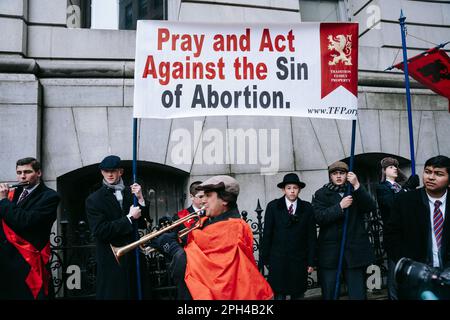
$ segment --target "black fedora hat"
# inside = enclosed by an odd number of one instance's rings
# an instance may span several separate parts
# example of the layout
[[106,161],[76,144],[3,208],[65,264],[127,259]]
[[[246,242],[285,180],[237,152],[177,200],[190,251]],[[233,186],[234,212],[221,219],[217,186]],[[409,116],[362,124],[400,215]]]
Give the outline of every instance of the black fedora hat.
[[289,173],[285,175],[282,182],[281,182],[276,185],[280,188],[285,188],[283,187],[287,184],[295,184],[299,186],[300,188],[304,188],[306,184],[305,183],[300,181],[298,175],[294,173]]

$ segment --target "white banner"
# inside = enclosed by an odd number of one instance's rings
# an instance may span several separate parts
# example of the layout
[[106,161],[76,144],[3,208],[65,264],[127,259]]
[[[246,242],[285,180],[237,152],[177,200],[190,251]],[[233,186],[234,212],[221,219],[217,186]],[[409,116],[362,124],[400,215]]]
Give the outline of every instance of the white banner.
[[358,27],[356,23],[309,23],[287,24],[220,24],[155,21],[138,21],[137,29],[134,86],[134,118],[172,118],[221,115],[288,116],[345,119],[357,119],[357,87]]

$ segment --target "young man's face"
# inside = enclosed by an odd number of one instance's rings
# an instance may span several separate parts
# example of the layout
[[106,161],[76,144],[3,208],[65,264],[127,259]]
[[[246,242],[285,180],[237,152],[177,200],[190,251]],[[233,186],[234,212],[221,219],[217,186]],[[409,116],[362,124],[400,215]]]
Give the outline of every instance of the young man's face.
[[332,183],[338,186],[345,184],[345,183],[347,179],[347,172],[338,170],[339,171],[334,171],[334,172],[330,174],[331,179]]
[[197,208],[201,208],[203,203],[204,191],[198,191],[195,195],[195,196],[191,194],[190,196],[193,206],[195,206]]
[[434,193],[439,193],[445,191],[446,188],[448,188],[450,182],[449,179],[449,175],[446,168],[441,168],[430,166],[424,167],[423,178],[423,182],[425,187],[427,191]]
[[123,173],[123,169],[118,168],[120,169],[102,170],[101,171],[101,172],[105,180],[110,184],[114,184],[118,183]]
[[202,204],[205,206],[206,214],[206,216],[210,217],[214,217],[218,216],[224,212],[228,203],[218,197],[217,192],[213,191],[208,191],[204,193]]
[[41,175],[42,175],[41,170],[36,171],[33,169],[31,164],[28,164],[24,165],[20,165],[16,167],[16,171],[17,177],[18,182],[28,182],[29,186],[33,186],[39,183]]
[[385,171],[386,177],[395,180],[398,176],[398,168],[393,165],[386,167]]
[[294,202],[297,198],[300,192],[300,187],[296,184],[286,184],[283,189],[283,192],[289,201]]

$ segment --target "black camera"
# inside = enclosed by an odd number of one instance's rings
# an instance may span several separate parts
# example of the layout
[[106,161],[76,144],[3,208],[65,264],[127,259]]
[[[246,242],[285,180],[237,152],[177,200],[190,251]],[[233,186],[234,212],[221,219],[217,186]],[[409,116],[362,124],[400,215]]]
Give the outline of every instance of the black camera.
[[443,270],[418,262],[412,260],[408,258],[402,258],[397,262],[395,269],[395,279],[398,286],[400,299],[427,299],[424,295],[429,294],[438,299],[450,299],[450,268]]

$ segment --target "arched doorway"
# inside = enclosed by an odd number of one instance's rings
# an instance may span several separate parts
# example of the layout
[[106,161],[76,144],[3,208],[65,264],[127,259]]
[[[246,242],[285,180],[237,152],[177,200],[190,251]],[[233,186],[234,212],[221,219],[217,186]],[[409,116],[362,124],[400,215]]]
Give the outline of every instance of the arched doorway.
[[[355,155],[354,164],[354,170],[353,170],[358,177],[360,182],[364,185],[371,195],[375,198],[376,196],[376,185],[380,182],[381,176],[381,160],[386,157],[392,157],[398,160],[400,168],[405,174],[409,174],[411,171],[410,164],[411,166],[411,161],[403,157],[391,154],[383,153],[362,153],[364,154]],[[348,164],[350,163],[350,158],[348,157],[342,160]]]
[[[62,198],[57,220],[58,233],[53,250],[58,256],[55,260],[54,267],[59,268],[58,277],[53,281],[57,292],[57,296],[65,298],[94,298],[96,281],[95,244],[89,229],[85,209],[85,199],[102,185],[102,177],[97,164],[93,164],[67,173],[57,178],[57,189]],[[138,177],[137,182],[142,186],[144,197],[149,207],[152,227],[156,224],[161,217],[166,216],[171,217],[182,208],[186,197],[184,192],[188,178],[188,173],[178,169],[151,162],[138,161],[137,168]],[[132,185],[132,161],[123,161],[124,167],[124,173],[123,178],[125,185]],[[72,277],[77,270],[80,274],[79,281]],[[158,286],[165,283],[159,278],[155,280]],[[160,261],[152,261],[153,264]]]

